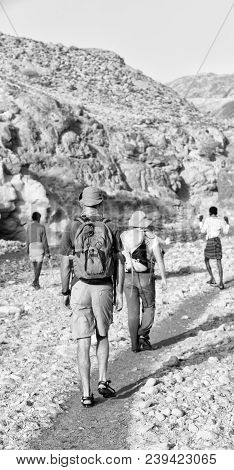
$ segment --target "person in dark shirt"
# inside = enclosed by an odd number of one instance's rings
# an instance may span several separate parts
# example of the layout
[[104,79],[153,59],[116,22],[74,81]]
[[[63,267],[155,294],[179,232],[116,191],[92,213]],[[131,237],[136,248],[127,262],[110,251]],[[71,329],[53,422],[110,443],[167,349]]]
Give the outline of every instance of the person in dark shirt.
[[[62,289],[65,297],[69,295],[69,274],[70,270],[69,261],[69,255],[74,252],[73,260],[74,274],[71,293],[72,321],[72,334],[78,345],[78,364],[83,390],[81,402],[86,408],[94,405],[94,398],[90,388],[90,356],[91,336],[96,332],[97,342],[96,352],[98,361],[99,372],[98,393],[105,398],[113,397],[117,392],[109,385],[111,381],[107,379],[107,372],[109,352],[108,330],[113,320],[113,303],[115,302],[117,310],[122,310],[123,300],[124,266],[123,257],[121,253],[122,247],[118,231],[113,224],[103,218],[103,200],[101,191],[94,187],[86,187],[83,191],[80,203],[83,209],[82,216],[76,220],[69,223],[62,236],[60,252],[62,256],[61,269]],[[116,299],[114,299],[114,287],[115,273],[117,280],[117,286]],[[108,245],[110,246],[109,256],[105,259],[104,253]],[[79,250],[80,239],[83,244]]]
[[38,212],[34,212],[32,215],[32,222],[29,223],[26,230],[27,239],[26,240],[27,252],[33,265],[34,271],[34,279],[32,285],[36,290],[40,289],[39,279],[45,254],[50,258],[50,254],[45,227],[44,225],[40,224],[41,214]]

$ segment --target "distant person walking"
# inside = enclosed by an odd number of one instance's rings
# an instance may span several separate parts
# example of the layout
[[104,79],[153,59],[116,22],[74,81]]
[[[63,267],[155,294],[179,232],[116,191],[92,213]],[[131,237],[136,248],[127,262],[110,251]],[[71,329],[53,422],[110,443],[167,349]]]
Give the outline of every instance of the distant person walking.
[[[103,199],[101,191],[94,187],[86,187],[83,191],[80,203],[83,210],[81,216],[68,224],[62,236],[60,252],[62,256],[61,269],[62,288],[65,297],[69,295],[69,253],[73,252],[73,262],[74,276],[72,282],[71,296],[72,318],[72,334],[77,343],[78,364],[83,390],[81,402],[84,407],[91,407],[94,403],[94,398],[90,388],[90,373],[91,365],[90,358],[91,336],[96,333],[97,343],[96,352],[99,370],[98,393],[105,398],[114,397],[116,392],[110,385],[110,381],[107,377],[109,350],[108,330],[113,320],[113,304],[115,303],[117,310],[121,310],[123,301],[124,265],[121,252],[122,248],[117,228],[103,216]],[[117,283],[117,290],[115,299],[115,279]]]
[[125,257],[125,277],[124,292],[126,297],[128,313],[128,323],[133,353],[143,350],[151,350],[152,346],[150,342],[150,331],[154,321],[155,311],[155,283],[154,266],[156,261],[162,278],[162,285],[163,289],[167,289],[167,284],[162,250],[159,239],[156,235],[154,229],[151,227],[152,221],[148,219],[143,211],[135,211],[132,215],[129,221],[129,229],[125,231],[121,234],[121,238],[124,249],[123,253]]
[[210,280],[206,282],[212,286],[217,286],[210,264],[210,259],[216,259],[217,263],[220,281],[218,287],[222,290],[224,289],[223,276],[223,269],[221,260],[222,258],[222,246],[221,242],[220,237],[221,232],[228,235],[229,227],[229,222],[228,217],[225,216],[223,221],[218,216],[218,211],[216,207],[213,206],[209,208],[209,217],[203,221],[203,215],[200,215],[199,218],[201,233],[206,233],[206,237],[207,243],[204,251],[205,263],[208,272],[210,276]]
[[[64,301],[63,302],[65,307],[71,310],[70,302],[71,296],[71,291],[72,281],[74,276],[73,261],[74,249],[71,243],[61,243],[61,248],[60,253],[61,257],[60,268],[60,272],[62,288],[62,293]],[[83,206],[81,202],[82,198],[82,193],[80,193],[79,198],[80,204],[82,209]],[[79,216],[75,216],[74,221],[79,220]],[[70,224],[65,228],[69,230]],[[65,238],[65,235],[62,237]]]
[[40,289],[39,279],[45,254],[50,258],[50,253],[47,238],[45,227],[44,225],[40,224],[41,214],[38,212],[34,212],[32,215],[32,222],[29,223],[26,230],[27,238],[26,242],[27,250],[29,257],[32,262],[34,270],[34,279],[32,285],[36,290]]

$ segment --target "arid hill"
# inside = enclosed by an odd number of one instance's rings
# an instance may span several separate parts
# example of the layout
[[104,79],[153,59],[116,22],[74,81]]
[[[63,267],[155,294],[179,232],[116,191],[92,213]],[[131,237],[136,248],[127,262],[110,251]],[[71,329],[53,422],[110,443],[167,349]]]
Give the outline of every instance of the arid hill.
[[[6,238],[18,238],[18,219],[22,224],[34,209],[42,207],[55,231],[61,222],[72,216],[77,209],[78,194],[86,184],[96,184],[106,193],[107,209],[113,217],[125,223],[131,208],[146,205],[152,213],[157,207],[169,222],[178,221],[184,214],[189,226],[189,220],[205,201],[217,199],[217,176],[227,160],[226,147],[228,142],[221,129],[212,118],[199,112],[194,105],[183,99],[174,91],[126,65],[123,59],[113,52],[94,49],[69,48],[59,44],[47,44],[27,39],[0,35],[0,156],[2,164],[1,188],[12,186],[15,193],[15,201],[1,200],[0,211],[2,215],[0,229]],[[32,180],[37,182],[36,194],[43,194],[42,202],[32,196]],[[38,187],[39,182],[45,189],[46,195]],[[12,217],[16,226],[12,230]],[[17,179],[18,189],[14,186]]]
[[218,119],[223,121],[223,126],[227,128],[234,125],[234,74],[226,74],[220,75],[212,73],[202,74],[195,76],[185,76],[171,82],[168,85],[178,92],[180,96],[184,97],[193,102],[195,106],[203,112],[210,112],[210,114]]

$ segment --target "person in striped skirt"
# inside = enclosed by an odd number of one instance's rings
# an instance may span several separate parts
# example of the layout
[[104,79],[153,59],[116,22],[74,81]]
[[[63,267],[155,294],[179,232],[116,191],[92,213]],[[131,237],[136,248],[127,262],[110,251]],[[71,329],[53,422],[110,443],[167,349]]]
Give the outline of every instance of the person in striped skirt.
[[222,291],[224,288],[223,278],[222,255],[222,246],[220,238],[221,231],[224,234],[228,234],[229,228],[229,222],[228,217],[225,216],[223,220],[218,217],[218,211],[216,207],[213,206],[209,208],[209,217],[203,221],[203,215],[200,215],[199,218],[201,233],[206,233],[206,237],[207,243],[204,252],[205,262],[207,270],[210,276],[210,280],[206,282],[212,286],[217,286],[210,264],[210,259],[216,259],[217,263],[220,281],[218,286]]

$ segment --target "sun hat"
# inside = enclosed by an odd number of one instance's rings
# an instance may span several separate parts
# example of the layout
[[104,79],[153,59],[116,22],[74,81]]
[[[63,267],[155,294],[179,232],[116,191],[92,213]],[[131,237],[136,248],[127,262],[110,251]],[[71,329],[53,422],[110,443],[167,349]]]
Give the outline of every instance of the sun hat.
[[91,186],[84,188],[80,202],[82,202],[84,206],[88,206],[90,207],[95,206],[103,202],[102,192],[97,188],[92,186]]
[[128,224],[130,227],[145,228],[146,228],[152,224],[152,220],[148,219],[143,211],[135,211],[129,220]]

